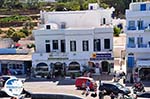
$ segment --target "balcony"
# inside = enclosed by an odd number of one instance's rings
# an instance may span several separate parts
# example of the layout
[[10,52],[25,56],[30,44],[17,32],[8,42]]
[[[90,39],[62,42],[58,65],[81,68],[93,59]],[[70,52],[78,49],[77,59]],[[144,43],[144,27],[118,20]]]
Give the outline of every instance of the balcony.
[[150,44],[127,44],[127,49],[126,47],[127,52],[150,52]]
[[127,27],[126,29],[126,33],[145,33],[150,32],[150,26],[146,26],[142,28],[134,27]]

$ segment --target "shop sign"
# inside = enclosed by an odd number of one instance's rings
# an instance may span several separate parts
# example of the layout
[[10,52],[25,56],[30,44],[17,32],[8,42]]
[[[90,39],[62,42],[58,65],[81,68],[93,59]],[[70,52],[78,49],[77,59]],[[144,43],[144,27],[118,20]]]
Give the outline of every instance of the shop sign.
[[114,59],[111,55],[111,53],[93,53],[91,58],[89,59],[92,60],[113,60]]

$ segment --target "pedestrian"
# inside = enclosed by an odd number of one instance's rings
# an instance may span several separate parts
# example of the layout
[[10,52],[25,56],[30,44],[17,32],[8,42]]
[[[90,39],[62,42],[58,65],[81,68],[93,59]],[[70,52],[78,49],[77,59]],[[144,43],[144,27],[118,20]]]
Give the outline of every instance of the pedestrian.
[[110,95],[111,99],[115,99],[115,95],[112,91]]
[[94,91],[95,92],[90,95],[95,98],[96,96],[97,98],[97,83],[95,81],[93,85]]
[[0,75],[0,90],[3,86],[4,88],[4,80]]
[[89,95],[90,87],[90,81],[88,79],[86,82],[86,96]]
[[82,94],[83,96],[86,92],[86,84],[84,83],[82,83],[82,86],[83,90]]
[[99,99],[104,99],[104,92],[100,90],[99,93]]

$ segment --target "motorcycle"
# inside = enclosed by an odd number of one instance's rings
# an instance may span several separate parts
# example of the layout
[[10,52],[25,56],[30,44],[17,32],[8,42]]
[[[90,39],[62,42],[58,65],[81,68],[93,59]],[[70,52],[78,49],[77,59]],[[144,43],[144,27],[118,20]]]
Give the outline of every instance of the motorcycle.
[[137,83],[133,85],[132,90],[133,88],[133,93],[136,94],[140,92],[145,92],[144,85],[141,83]]

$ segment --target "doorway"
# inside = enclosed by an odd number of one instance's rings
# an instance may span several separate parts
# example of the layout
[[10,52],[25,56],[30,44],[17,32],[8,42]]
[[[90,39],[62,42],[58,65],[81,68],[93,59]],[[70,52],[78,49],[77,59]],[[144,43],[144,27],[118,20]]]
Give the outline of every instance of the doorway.
[[109,63],[106,61],[102,61],[101,64],[102,68],[102,72],[109,72]]

